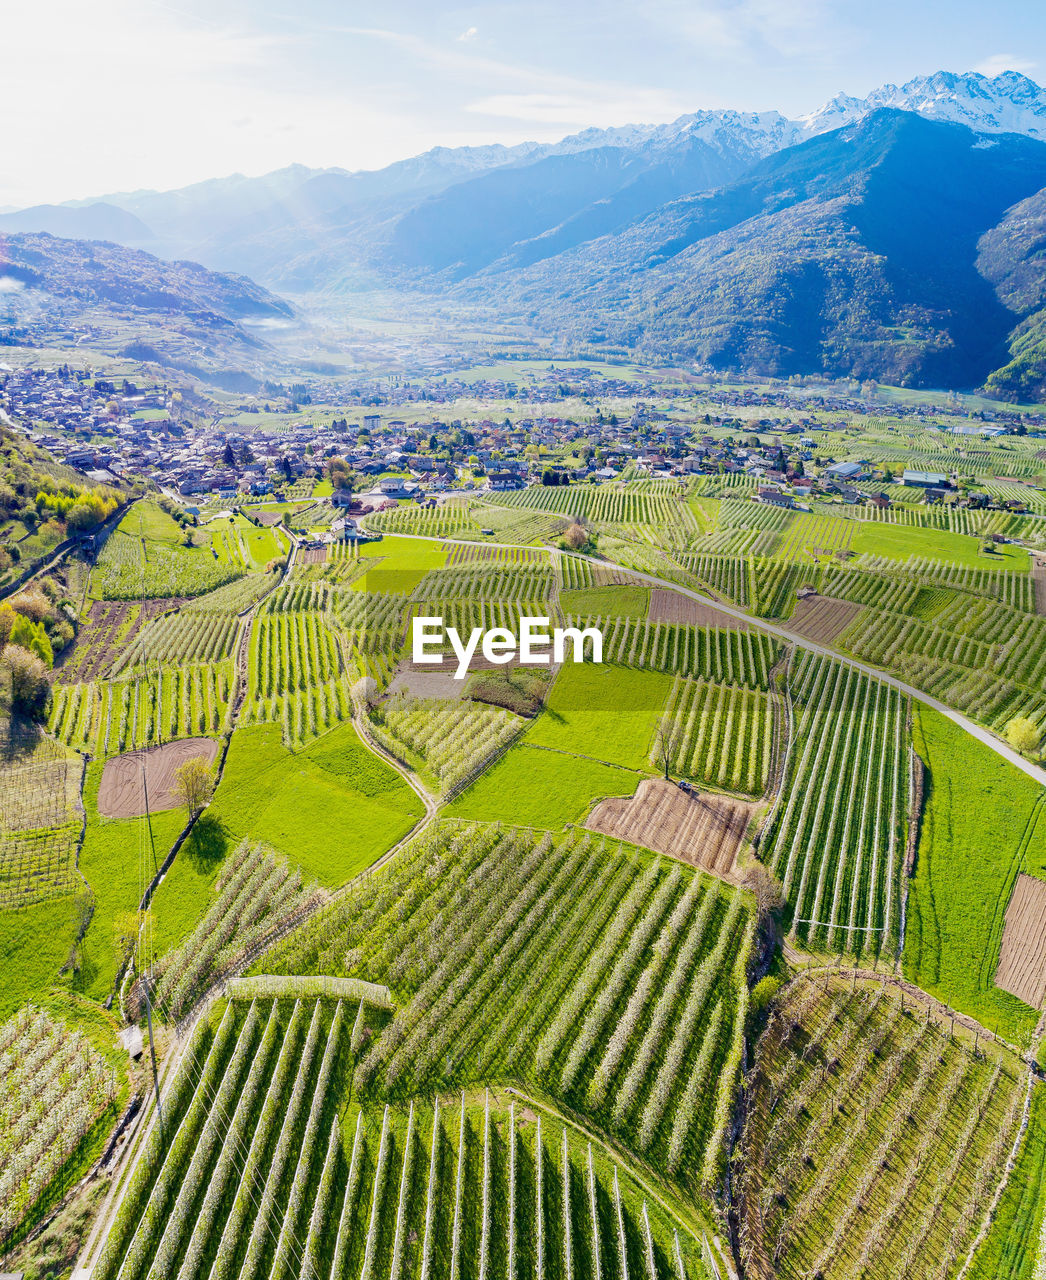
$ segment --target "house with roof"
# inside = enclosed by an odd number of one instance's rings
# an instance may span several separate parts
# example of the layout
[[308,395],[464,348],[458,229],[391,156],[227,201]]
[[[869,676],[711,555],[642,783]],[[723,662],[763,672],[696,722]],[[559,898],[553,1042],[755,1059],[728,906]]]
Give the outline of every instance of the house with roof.
[[946,490],[952,488],[951,483],[946,475],[939,473],[934,473],[925,471],[905,469],[902,476],[901,484],[910,487],[919,487],[925,489],[939,489]]
[[861,477],[863,472],[863,465],[858,462],[839,462],[831,465],[825,469],[825,476],[837,480],[853,481]]

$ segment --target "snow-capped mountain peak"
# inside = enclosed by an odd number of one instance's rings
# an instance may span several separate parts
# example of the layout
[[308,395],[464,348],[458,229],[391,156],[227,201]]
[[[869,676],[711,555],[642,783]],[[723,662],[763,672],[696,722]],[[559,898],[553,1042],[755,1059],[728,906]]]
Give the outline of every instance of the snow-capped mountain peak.
[[963,124],[977,132],[997,133],[1012,132],[1046,141],[1046,90],[1019,72],[1007,70],[992,78],[974,71],[960,74],[941,71],[929,76],[916,78],[901,86],[885,84],[861,100],[841,94],[797,122],[807,136],[838,128],[877,108],[892,108],[914,112],[929,119]]

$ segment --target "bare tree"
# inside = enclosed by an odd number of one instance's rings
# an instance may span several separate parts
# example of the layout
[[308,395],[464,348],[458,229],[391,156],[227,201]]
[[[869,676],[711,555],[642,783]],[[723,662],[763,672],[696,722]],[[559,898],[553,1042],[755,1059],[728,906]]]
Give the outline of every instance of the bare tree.
[[665,715],[660,717],[656,727],[654,749],[655,758],[663,768],[665,781],[669,781],[669,770],[677,749],[679,733],[674,717]]

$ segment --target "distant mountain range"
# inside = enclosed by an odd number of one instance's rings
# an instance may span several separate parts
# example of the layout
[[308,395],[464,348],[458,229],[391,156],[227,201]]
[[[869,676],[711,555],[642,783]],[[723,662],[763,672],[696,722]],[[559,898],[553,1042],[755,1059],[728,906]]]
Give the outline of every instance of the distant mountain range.
[[235,176],[169,192],[139,192],[0,215],[0,229],[108,239],[254,277],[272,289],[291,294],[397,288],[489,305],[529,320],[577,347],[622,348],[673,359],[780,374],[822,371],[925,385],[980,386],[1008,396],[1038,395],[1046,385],[1046,280],[1039,266],[1046,216],[1046,91],[1022,75],[938,74],[855,98],[842,95],[797,121],[775,113],[699,112],[667,124],[584,131],[554,144],[438,149],[370,173],[290,167],[256,180]]
[[105,241],[62,238],[45,233],[14,232],[0,237],[0,327],[20,328],[42,323],[45,331],[66,328],[100,340],[105,350],[177,369],[230,390],[256,389],[272,364],[273,352],[260,334],[266,324],[291,324],[294,313],[289,303],[245,277],[211,271],[195,262],[162,260],[148,253]]

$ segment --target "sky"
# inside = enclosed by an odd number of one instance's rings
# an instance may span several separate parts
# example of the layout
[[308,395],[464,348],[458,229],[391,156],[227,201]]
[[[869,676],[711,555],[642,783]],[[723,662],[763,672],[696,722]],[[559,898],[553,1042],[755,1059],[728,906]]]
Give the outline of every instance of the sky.
[[430,0],[363,4],[351,0],[36,0],[6,7],[3,24],[5,121],[0,159],[0,209],[147,188],[168,189],[237,172],[255,176],[294,163],[372,169],[436,146],[554,140],[585,127],[660,122],[701,109],[778,110],[793,117],[814,110],[840,91],[862,97],[876,86],[942,70],[1019,71],[1046,82],[1046,4],[1026,0],[780,0],[510,0],[453,6]]

